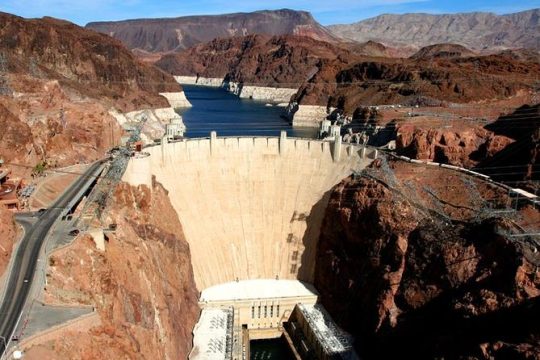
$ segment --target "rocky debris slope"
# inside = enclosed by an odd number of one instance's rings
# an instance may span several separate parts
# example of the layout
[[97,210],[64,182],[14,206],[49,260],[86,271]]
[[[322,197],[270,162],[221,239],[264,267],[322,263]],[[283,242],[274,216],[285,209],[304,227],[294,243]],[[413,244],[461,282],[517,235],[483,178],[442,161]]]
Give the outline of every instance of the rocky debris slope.
[[[123,133],[109,111],[113,108],[123,112],[149,108],[164,108],[170,105],[160,92],[180,92],[181,88],[172,77],[150,65],[140,63],[119,41],[64,21],[48,18],[30,20],[0,12],[0,121],[4,130],[0,136],[0,157],[33,168],[37,163],[46,162],[50,167],[71,165],[75,163],[92,161],[103,156],[106,151],[118,142]],[[29,172],[17,167],[12,169],[28,176]]]
[[136,188],[123,183],[118,186],[105,216],[108,223],[117,223],[117,231],[107,234],[106,252],[98,251],[89,235],[83,235],[76,239],[74,245],[54,253],[50,258],[47,276],[46,302],[58,304],[81,304],[94,306],[101,319],[101,326],[93,328],[82,338],[74,333],[35,346],[29,353],[47,351],[51,358],[170,359],[186,359],[191,347],[191,332],[198,318],[197,290],[194,283],[189,249],[176,213],[171,205],[166,192],[159,184],[153,184],[152,191],[144,185]]
[[13,212],[0,207],[0,275],[1,277],[4,273],[10,260],[11,255],[14,243],[14,239],[16,238],[17,232],[13,216]]
[[111,22],[95,22],[87,24],[86,27],[112,36],[120,40],[130,48],[150,52],[170,52],[188,48],[198,44],[221,38],[258,34],[273,35],[299,35],[321,40],[331,41],[337,39],[330,32],[314,20],[310,13],[285,9],[269,11],[260,11],[249,13],[238,13],[208,16],[193,16],[173,18],[153,19],[141,19]]
[[507,211],[512,204],[505,190],[455,172],[435,167],[413,165],[399,162],[383,163],[380,168],[370,169],[362,178],[345,180],[334,189],[323,224],[318,249],[315,284],[321,295],[321,299],[336,321],[355,336],[357,348],[364,358],[464,358],[474,359],[495,358],[537,358],[540,353],[540,328],[537,322],[529,320],[539,316],[540,279],[538,245],[529,237],[510,237],[515,233],[536,232],[540,215],[538,210],[524,204],[516,211]]
[[418,48],[439,43],[457,43],[476,50],[503,48],[517,48],[522,47],[540,49],[540,8],[527,11],[505,15],[478,12],[436,15],[426,14],[408,14],[400,15],[386,14],[348,25],[336,25],[328,27],[332,32],[344,38],[362,42],[371,40],[394,46],[406,45],[407,46],[414,45]]
[[20,75],[29,75],[36,78],[54,79],[78,92],[83,96],[108,100],[124,111],[138,109],[144,106],[161,107],[167,106],[167,102],[157,93],[171,91],[181,91],[180,86],[174,82],[174,79],[153,67],[139,62],[120,42],[98,33],[84,29],[74,24],[52,18],[34,19],[26,19],[0,12],[0,50],[3,72]]

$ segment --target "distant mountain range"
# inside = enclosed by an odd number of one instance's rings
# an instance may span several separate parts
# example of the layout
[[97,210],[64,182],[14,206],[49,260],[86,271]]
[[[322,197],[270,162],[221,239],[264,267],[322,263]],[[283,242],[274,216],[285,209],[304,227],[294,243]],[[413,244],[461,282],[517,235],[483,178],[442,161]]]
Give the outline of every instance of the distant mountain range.
[[505,15],[478,12],[468,13],[436,15],[426,14],[382,15],[352,24],[346,25],[336,25],[328,27],[333,33],[345,39],[361,42],[370,40],[383,43],[390,46],[415,46],[419,48],[430,45],[442,43],[452,43],[459,44],[474,50],[493,50],[511,48],[529,48],[540,49],[540,8],[527,11]]
[[443,43],[455,43],[476,51],[524,48],[540,49],[540,9],[536,9],[507,15],[480,12],[436,15],[426,14],[382,15],[348,25],[336,25],[325,27],[318,23],[309,12],[284,9],[272,11],[263,11],[207,16],[191,16],[174,18],[140,19],[111,22],[91,22],[86,27],[112,36],[120,40],[137,54],[164,53],[178,51],[219,38],[259,34],[266,35],[301,35],[324,41],[350,41],[362,43],[369,41],[379,42],[392,47],[407,48],[411,53],[425,46]]
[[273,11],[260,11],[249,13],[239,13],[209,16],[193,16],[173,18],[149,19],[141,19],[112,22],[95,22],[87,24],[86,27],[112,36],[120,40],[130,48],[150,52],[170,52],[184,49],[219,38],[257,34],[276,35],[305,35],[317,40],[332,41],[338,39],[329,31],[313,19],[310,13],[302,11],[284,9]]

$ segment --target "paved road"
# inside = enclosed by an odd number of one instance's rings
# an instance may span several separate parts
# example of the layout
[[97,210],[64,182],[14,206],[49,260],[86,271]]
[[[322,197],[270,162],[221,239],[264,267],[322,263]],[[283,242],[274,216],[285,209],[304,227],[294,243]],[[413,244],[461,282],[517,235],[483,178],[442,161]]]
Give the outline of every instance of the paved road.
[[3,354],[16,328],[19,319],[23,310],[30,291],[38,257],[43,244],[52,226],[72,200],[82,195],[81,191],[92,182],[102,169],[103,161],[98,161],[91,166],[77,181],[70,186],[50,208],[40,213],[36,213],[37,219],[34,224],[22,215],[19,220],[25,229],[25,234],[14,255],[15,256],[9,277],[6,283],[5,294],[3,301],[0,307],[0,356]]

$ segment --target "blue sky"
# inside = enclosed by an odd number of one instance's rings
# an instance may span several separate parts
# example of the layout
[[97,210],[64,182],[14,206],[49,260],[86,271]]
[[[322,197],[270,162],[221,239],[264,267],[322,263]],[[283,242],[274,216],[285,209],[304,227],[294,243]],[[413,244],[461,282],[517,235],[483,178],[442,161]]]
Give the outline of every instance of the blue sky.
[[265,1],[255,0],[127,0],[120,1],[113,0],[0,0],[0,10],[25,17],[34,17],[51,16],[69,20],[81,25],[91,21],[117,20],[146,17],[171,17],[200,14],[216,14],[242,11],[246,12],[264,9],[288,8],[311,11],[318,21],[325,25],[339,23],[349,23],[386,13],[424,12],[431,13],[448,13],[478,11],[489,11],[501,14],[520,11],[540,7],[540,0],[401,0],[298,0],[294,1],[278,0]]

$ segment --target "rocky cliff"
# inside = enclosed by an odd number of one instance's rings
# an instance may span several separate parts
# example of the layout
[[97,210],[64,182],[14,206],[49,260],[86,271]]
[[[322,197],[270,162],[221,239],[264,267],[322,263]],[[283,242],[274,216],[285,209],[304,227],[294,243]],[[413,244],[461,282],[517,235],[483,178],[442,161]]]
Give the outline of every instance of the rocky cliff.
[[[123,112],[148,108],[162,108],[170,105],[160,92],[180,92],[181,88],[172,77],[150,65],[140,63],[119,41],[64,21],[48,18],[30,20],[0,12],[0,121],[4,130],[0,136],[0,158],[32,167],[37,163],[44,161],[50,166],[64,166],[79,162],[88,162],[101,157],[114,144],[119,142],[122,132],[116,121],[109,113],[111,107]],[[13,170],[29,175],[25,169],[14,166]]]
[[258,34],[273,35],[286,35],[284,34],[307,36],[315,39],[331,41],[336,39],[329,31],[315,21],[309,12],[282,9],[271,11],[260,11],[249,13],[239,13],[209,16],[192,16],[175,18],[153,19],[141,19],[112,22],[99,22],[89,23],[86,27],[112,36],[120,40],[131,49],[136,49],[148,52],[170,52],[188,48],[198,44],[221,38]]
[[86,30],[71,23],[51,18],[35,19],[26,19],[0,12],[0,48],[2,72],[21,76],[25,75],[40,79],[54,79],[76,91],[82,96],[109,100],[126,111],[137,109],[143,106],[167,106],[166,100],[159,96],[158,92],[181,91],[180,86],[169,76],[151,66],[138,62],[132,54],[119,42],[107,36]]
[[396,148],[398,153],[414,159],[419,159],[426,160],[468,168],[472,168],[482,162],[492,158],[496,154],[511,144],[513,140],[505,136],[500,136],[480,126],[471,126],[460,129],[447,129],[427,128],[417,127],[411,124],[397,126],[396,131]]
[[437,15],[416,13],[400,15],[386,14],[352,24],[346,25],[336,25],[328,27],[332,32],[344,38],[362,42],[371,40],[394,46],[417,46],[418,48],[439,43],[457,43],[476,50],[503,48],[531,48],[540,49],[540,9],[505,15],[499,15],[479,12]]
[[107,222],[117,224],[117,231],[107,234],[106,251],[97,250],[90,236],[80,236],[72,246],[58,251],[50,257],[45,300],[49,303],[60,304],[81,304],[94,306],[99,316],[101,324],[92,328],[83,336],[76,332],[69,332],[58,338],[38,343],[25,353],[30,358],[39,354],[44,358],[55,358],[166,359],[186,359],[191,347],[191,332],[197,320],[199,311],[197,303],[198,294],[194,284],[189,247],[184,237],[181,225],[164,189],[158,184],[153,184],[152,192],[147,186],[132,187],[121,183],[115,191],[114,198],[105,215]]
[[311,80],[301,86],[298,95],[299,101],[324,104],[344,110],[346,114],[352,114],[359,105],[397,104],[410,105],[429,103],[465,103],[505,99],[517,95],[522,91],[535,91],[536,79],[540,74],[540,62],[514,61],[503,55],[474,56],[473,57],[435,58],[431,56],[412,59],[390,59],[386,58],[368,59],[341,64],[337,61],[323,65]]
[[364,358],[444,358],[495,359],[512,358],[529,359],[538,358],[540,351],[538,323],[530,320],[539,316],[540,275],[537,245],[531,237],[512,238],[511,234],[532,231],[540,216],[539,211],[524,204],[515,212],[504,210],[512,206],[504,190],[466,176],[443,169],[399,163],[382,164],[380,168],[370,169],[363,178],[345,180],[336,187],[331,197],[323,225],[319,243],[315,285],[321,294],[321,300],[336,320],[356,337],[356,346]]
[[512,113],[502,116],[494,122],[485,127],[498,136],[504,136],[516,140],[512,144],[506,147],[501,151],[481,161],[477,166],[480,171],[489,175],[496,180],[503,181],[508,181],[515,186],[523,188],[533,193],[540,193],[540,189],[538,183],[540,179],[540,104],[530,106],[525,105],[517,109]]
[[266,37],[262,36],[249,36],[229,39],[219,39],[178,53],[165,56],[155,64],[168,72],[177,75],[198,75],[210,78],[225,78],[236,82],[269,86],[299,88],[295,100],[302,105],[316,105],[343,110],[347,115],[352,115],[359,106],[368,105],[396,104],[411,105],[427,103],[465,103],[503,99],[514,96],[524,91],[533,91],[540,72],[540,63],[532,58],[511,56],[507,54],[480,56],[462,47],[448,44],[422,49],[412,59],[380,57],[386,51],[373,43],[365,45],[361,51],[355,46],[333,44],[295,36]]
[[181,52],[164,56],[156,65],[167,72],[176,75],[197,75],[209,78],[221,78],[240,83],[279,87],[297,87],[302,83],[309,80],[318,70],[320,65],[326,61],[335,60],[341,55],[347,57],[353,56],[349,52],[333,44],[300,36],[279,36],[252,35],[248,36],[214,40],[205,44],[201,44]]

